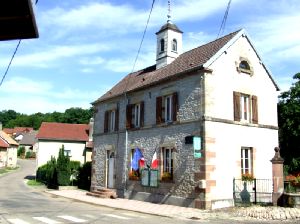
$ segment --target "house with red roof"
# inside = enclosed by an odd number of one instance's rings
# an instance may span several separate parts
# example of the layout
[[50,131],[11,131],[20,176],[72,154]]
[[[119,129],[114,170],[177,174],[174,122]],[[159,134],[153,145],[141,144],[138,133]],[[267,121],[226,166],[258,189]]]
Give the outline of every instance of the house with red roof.
[[90,129],[92,129],[92,126],[88,124],[77,124],[57,123],[43,122],[41,125],[37,135],[36,134],[37,144],[37,150],[36,154],[37,164],[37,168],[47,163],[51,158],[52,155],[57,158],[60,149],[64,144],[64,151],[65,155],[69,156],[71,161],[78,161],[82,164],[88,161],[91,161],[91,154],[92,140],[90,137]]
[[[241,200],[240,195],[235,193],[232,189],[244,189],[241,185],[236,186],[234,180],[249,176],[259,179],[272,179],[272,165],[270,161],[278,144],[277,103],[277,93],[279,89],[266,65],[265,65],[246,31],[241,29],[183,53],[182,31],[173,23],[169,21],[156,33],[156,64],[129,74],[93,103],[95,114],[94,141],[91,189],[108,188],[116,190],[118,197],[206,209],[212,209],[233,206],[236,201]],[[268,196],[255,199],[272,202],[272,185],[267,185]],[[142,168],[151,166],[154,159],[158,165],[152,173]]]
[[5,167],[12,167],[12,168],[17,166],[17,153],[18,143],[3,131],[1,129],[0,131],[0,168]]

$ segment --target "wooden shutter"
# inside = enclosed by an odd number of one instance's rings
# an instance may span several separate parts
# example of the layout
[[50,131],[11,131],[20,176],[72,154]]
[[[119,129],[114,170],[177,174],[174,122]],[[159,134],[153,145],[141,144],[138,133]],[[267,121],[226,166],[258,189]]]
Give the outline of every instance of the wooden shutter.
[[172,119],[173,121],[177,121],[178,104],[178,96],[177,92],[174,92],[172,98]]
[[240,111],[241,113],[240,102],[240,93],[236,92],[233,92],[233,103],[234,109],[233,107],[234,111],[234,121],[240,121],[241,116]]
[[118,131],[119,129],[119,110],[118,107],[115,111],[115,124],[114,131]]
[[252,123],[257,124],[258,124],[258,109],[257,100],[257,96],[253,95],[251,99],[252,105]]
[[132,128],[132,105],[130,104],[129,103],[126,107],[126,129],[128,129]]
[[156,124],[158,124],[162,123],[162,97],[160,96],[156,98]]
[[144,102],[143,100],[140,104],[140,126],[143,127],[144,125]]
[[104,133],[108,132],[108,128],[109,118],[109,111],[105,111],[104,118]]

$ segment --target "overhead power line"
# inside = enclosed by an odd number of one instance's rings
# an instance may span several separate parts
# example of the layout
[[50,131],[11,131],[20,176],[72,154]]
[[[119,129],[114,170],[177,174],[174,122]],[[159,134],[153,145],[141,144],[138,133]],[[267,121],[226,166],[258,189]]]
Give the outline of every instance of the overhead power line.
[[219,32],[217,37],[218,39],[221,34],[222,36],[225,29],[227,19],[230,7],[231,1],[232,0],[229,0],[226,11],[225,12],[221,25],[219,31]]
[[[18,42],[18,43],[12,56],[10,60],[6,70],[2,78],[0,83],[0,87],[1,87],[7,75],[13,60],[17,52],[22,40],[20,39]],[[36,0],[35,3],[36,6],[38,2],[38,0]]]
[[2,78],[0,84],[0,88],[2,84],[3,84],[4,80],[5,79],[10,67],[15,56],[17,52],[21,42],[21,40],[19,40],[14,52],[12,56],[5,72]]
[[154,6],[155,0],[153,0],[150,11],[146,24],[142,37],[139,47],[135,60],[133,66],[131,73],[134,71],[136,64],[137,61],[139,56],[140,52],[144,39],[147,29],[150,19],[152,12]]

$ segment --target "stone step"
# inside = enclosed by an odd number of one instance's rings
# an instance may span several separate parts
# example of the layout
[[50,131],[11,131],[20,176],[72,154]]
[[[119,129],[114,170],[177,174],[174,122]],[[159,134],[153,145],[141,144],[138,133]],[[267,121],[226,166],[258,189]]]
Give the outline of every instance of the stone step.
[[113,199],[117,198],[117,196],[116,191],[111,189],[101,188],[102,189],[98,189],[90,192],[87,192],[87,195],[96,197],[101,198],[109,198]]

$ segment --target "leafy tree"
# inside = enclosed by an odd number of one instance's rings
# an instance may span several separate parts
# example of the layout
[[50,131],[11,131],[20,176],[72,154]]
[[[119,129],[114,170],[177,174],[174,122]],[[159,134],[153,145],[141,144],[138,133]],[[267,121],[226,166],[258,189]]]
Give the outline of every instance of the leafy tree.
[[285,164],[290,166],[290,171],[295,172],[300,171],[300,166],[295,166],[295,164],[300,164],[300,156],[300,73],[298,73],[293,76],[293,78],[296,82],[292,84],[290,90],[284,92],[279,96],[278,111],[279,136],[281,152],[282,157],[285,159]]
[[6,126],[9,121],[12,120],[16,119],[19,114],[13,110],[4,110],[0,112],[0,121],[3,125],[4,127],[8,127]]

